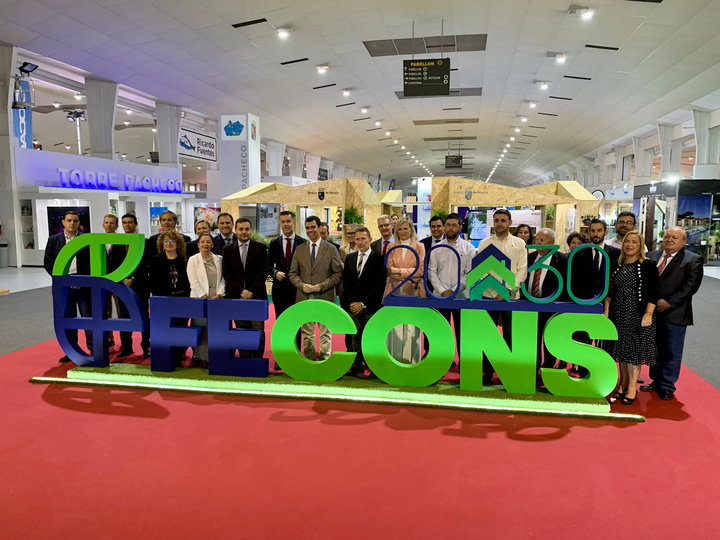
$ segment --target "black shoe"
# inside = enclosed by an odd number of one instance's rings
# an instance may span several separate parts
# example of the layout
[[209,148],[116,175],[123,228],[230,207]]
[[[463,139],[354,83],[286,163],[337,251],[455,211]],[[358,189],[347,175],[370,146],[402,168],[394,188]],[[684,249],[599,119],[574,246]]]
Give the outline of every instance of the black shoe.
[[71,361],[69,357],[66,355],[61,358],[60,358],[58,362],[61,363],[65,363]]
[[117,354],[117,358],[122,358],[130,356],[134,354],[132,349],[128,349],[122,348],[120,352]]
[[660,399],[665,400],[672,400],[674,397],[674,392],[670,390],[658,390],[658,395]]
[[649,392],[653,391],[656,392],[658,391],[658,387],[657,387],[654,382],[649,384],[645,384],[640,386],[640,389],[643,391]]
[[490,376],[483,375],[482,380],[482,385],[484,386],[488,386],[493,385],[493,378],[494,377]]
[[281,371],[282,369],[276,361],[274,364],[274,368],[272,368],[276,371]]
[[146,358],[150,357],[150,348],[145,348],[147,349],[143,349],[143,351],[142,358]]

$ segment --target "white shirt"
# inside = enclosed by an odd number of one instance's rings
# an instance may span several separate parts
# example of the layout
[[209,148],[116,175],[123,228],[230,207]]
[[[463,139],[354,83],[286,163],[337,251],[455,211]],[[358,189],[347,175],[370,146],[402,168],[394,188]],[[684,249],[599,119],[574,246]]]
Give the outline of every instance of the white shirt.
[[[438,295],[447,290],[455,291],[457,284],[457,257],[448,248],[438,248],[431,253],[428,268],[429,280],[433,288],[434,295]],[[458,237],[454,245],[450,244],[446,238],[437,243],[450,245],[459,255],[461,267],[460,272],[460,287],[456,298],[469,298],[466,282],[467,273],[471,270],[472,260],[475,254],[475,249],[470,242]]]
[[[69,274],[77,274],[77,256],[73,256],[69,269]],[[66,244],[70,242],[72,240],[77,237],[77,233],[75,236],[70,237],[65,233],[64,233]]]
[[[520,295],[520,286],[525,280],[527,276],[527,251],[525,242],[521,239],[510,234],[503,240],[498,239],[494,234],[481,242],[476,253],[479,253],[491,244],[497,248],[511,260],[511,270],[515,275],[515,288],[506,287],[511,291],[511,298],[518,299]],[[483,292],[483,298],[494,298],[498,293],[492,289],[488,289]],[[499,282],[503,281],[496,273],[490,272]]]

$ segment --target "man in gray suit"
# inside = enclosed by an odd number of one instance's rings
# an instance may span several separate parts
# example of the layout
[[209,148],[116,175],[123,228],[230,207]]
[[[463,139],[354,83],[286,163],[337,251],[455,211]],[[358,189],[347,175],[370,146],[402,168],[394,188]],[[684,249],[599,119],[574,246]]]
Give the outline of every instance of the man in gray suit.
[[[318,299],[335,302],[336,296],[335,287],[340,283],[342,276],[342,268],[339,250],[320,238],[320,219],[316,216],[310,216],[305,221],[305,228],[308,241],[298,246],[295,251],[289,275],[290,281],[297,288],[296,302],[311,299]],[[332,334],[326,326],[318,323],[320,335],[320,352],[316,351],[315,338],[315,322],[302,325],[304,356],[311,360],[315,360],[317,354],[318,359],[322,361],[330,357]]]

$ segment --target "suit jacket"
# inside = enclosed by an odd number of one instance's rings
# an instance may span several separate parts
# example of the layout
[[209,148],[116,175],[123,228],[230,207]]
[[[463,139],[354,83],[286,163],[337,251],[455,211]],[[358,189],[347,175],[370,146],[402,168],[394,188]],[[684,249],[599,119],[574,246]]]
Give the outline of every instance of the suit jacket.
[[[423,284],[425,249],[423,244],[419,242],[411,242],[409,247],[413,248],[418,254],[420,258],[418,262],[414,255],[408,250],[404,248],[399,248],[389,254],[387,258],[387,267],[400,268],[400,275],[387,276],[385,289],[383,297],[387,295],[414,271],[417,263],[419,268],[410,281],[405,282],[398,294],[422,297],[426,297]],[[394,247],[398,243],[391,243],[388,247],[388,252]]]
[[[638,314],[641,315],[646,312],[648,303],[656,305],[659,298],[659,290],[658,269],[656,263],[648,259],[644,260],[641,264],[639,259],[632,264],[637,275],[638,291],[633,291],[633,296],[635,300]],[[611,270],[609,291],[607,296],[612,300],[617,294],[615,287],[615,275],[622,270],[622,266],[616,266],[614,270]]]
[[[143,259],[133,272],[129,278],[133,281],[131,288],[139,297],[144,298],[148,297],[150,293],[149,286],[148,266],[145,259],[146,255],[144,253]],[[113,270],[119,267],[125,260],[127,253],[127,249],[125,245],[112,245],[108,263],[108,271],[110,271],[111,264]]]
[[[429,259],[430,254],[430,250],[433,245],[433,236],[428,236],[420,240],[420,243],[422,243],[425,249],[425,260]],[[430,292],[433,292],[433,288],[428,278],[427,283],[427,287]],[[423,267],[424,268],[425,261],[422,261]]]
[[336,297],[335,288],[340,282],[342,278],[342,268],[339,251],[326,241],[320,240],[317,249],[315,264],[311,266],[311,242],[306,242],[300,245],[296,250],[292,261],[290,273],[290,280],[297,290],[296,295],[296,302],[311,298],[302,291],[303,284],[321,285],[321,291],[313,294],[312,298],[326,300],[334,302]]
[[222,274],[225,281],[225,298],[238,299],[245,288],[253,294],[253,299],[267,299],[267,292],[265,284],[268,274],[268,258],[267,249],[264,243],[249,240],[248,251],[246,257],[246,268],[242,263],[239,250],[239,241],[234,242],[224,248],[222,262]]
[[[213,253],[221,256],[225,247],[225,243],[221,233],[213,237],[213,242],[214,244],[212,250]],[[231,243],[237,241],[237,237],[235,233],[231,233]]]
[[189,260],[192,256],[193,256],[198,254],[199,252],[198,240],[197,239],[186,243],[186,254]]
[[[571,284],[573,293],[581,299],[589,299],[598,295],[604,289],[605,269],[606,262],[603,256],[599,269],[593,259],[593,248],[582,248],[582,250],[573,257],[572,264],[573,271]],[[610,245],[606,242],[603,248],[608,254],[610,261],[610,277],[618,265],[618,260],[621,253],[620,250]]]
[[382,257],[370,249],[368,258],[365,262],[361,276],[357,271],[358,251],[348,254],[342,276],[343,290],[341,298],[341,306],[349,312],[351,302],[363,302],[367,307],[362,311],[367,315],[375,314],[382,306],[383,294],[386,278],[386,269]]
[[[64,231],[49,237],[46,245],[44,257],[44,267],[47,273],[52,275],[52,270],[58,255],[66,244]],[[82,275],[90,275],[90,257],[89,248],[82,248],[76,256],[76,260],[77,274]]]
[[[545,298],[555,293],[559,286],[559,282],[555,274],[548,270],[541,284],[538,298]],[[542,264],[548,265],[558,270],[564,281],[567,273],[567,256],[561,253],[557,252]],[[534,272],[529,271],[530,267],[540,258],[540,254],[536,251],[528,254],[528,276],[525,281],[527,296],[531,296],[532,286],[532,280],[534,276]],[[561,301],[566,299],[566,294],[563,286],[561,293],[556,300]]]
[[[382,255],[382,243],[384,240],[381,236],[380,238],[376,240],[371,243],[371,249],[373,250],[377,253]],[[390,238],[388,245],[388,251],[390,247],[390,246],[394,241],[392,237]]]
[[[269,273],[273,279],[272,290],[272,294],[274,298],[281,297],[288,297],[287,300],[291,303],[295,301],[296,290],[289,278],[291,264],[286,263],[285,252],[285,238],[283,234],[271,241],[268,251],[269,265]],[[308,241],[296,234],[295,235],[291,249],[291,263],[296,251],[297,247]],[[286,278],[281,281],[276,280],[276,273],[279,271],[286,274]]]
[[[663,299],[670,304],[670,308],[662,312],[655,312],[668,323],[682,325],[693,325],[692,297],[698,290],[701,284],[703,276],[703,261],[702,257],[683,248],[677,252],[659,277],[659,298]],[[648,253],[648,258],[657,265],[663,254],[663,250],[657,250]]]
[[[207,272],[205,268],[205,262],[199,253],[189,259],[187,265],[187,273],[191,289],[190,296],[200,298],[208,296],[209,292],[209,284]],[[214,254],[211,255],[216,269],[217,275],[215,286],[217,295],[224,296],[225,292],[225,283],[222,274],[222,257]]]

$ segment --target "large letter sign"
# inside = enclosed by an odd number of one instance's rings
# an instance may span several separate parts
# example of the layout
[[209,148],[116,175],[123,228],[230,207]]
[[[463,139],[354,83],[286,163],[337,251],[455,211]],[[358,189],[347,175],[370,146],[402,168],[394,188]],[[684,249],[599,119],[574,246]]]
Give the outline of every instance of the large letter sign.
[[[400,295],[397,288],[385,298],[383,307],[369,319],[363,331],[362,348],[365,361],[379,379],[390,385],[420,387],[432,385],[445,375],[453,360],[456,346],[454,332],[438,309],[458,309],[461,314],[461,390],[482,392],[483,357],[489,360],[508,393],[533,394],[536,390],[538,339],[542,337],[549,351],[559,359],[586,367],[590,373],[581,379],[572,379],[565,370],[541,369],[540,374],[548,390],[555,395],[599,398],[611,392],[617,380],[617,369],[611,357],[601,348],[572,340],[573,332],[585,331],[592,339],[617,340],[617,329],[602,313],[600,303],[605,293],[591,299],[578,299],[568,290],[572,302],[555,301],[571,284],[571,264],[565,277],[545,263],[558,246],[527,246],[550,250],[530,270],[542,268],[557,274],[559,289],[548,297],[511,301],[509,291],[518,287],[508,258],[492,246],[475,256],[467,278],[468,298],[445,297],[430,294],[428,298]],[[128,287],[118,282],[131,274],[142,260],[144,244],[142,235],[118,234],[85,234],[72,241],[61,252],[54,266],[53,291],[56,336],[65,353],[80,366],[108,367],[108,331],[142,331],[149,323],[137,295]],[[176,369],[171,347],[198,346],[201,328],[187,325],[190,318],[204,318],[208,320],[209,374],[232,377],[268,378],[268,358],[235,357],[235,350],[258,351],[261,345],[261,330],[233,328],[233,320],[265,321],[269,317],[267,300],[247,300],[153,297],[150,303],[151,313],[152,371],[167,372]],[[357,330],[350,315],[334,303],[321,300],[307,300],[288,308],[275,322],[270,338],[273,356],[289,378],[310,381],[335,381],[342,378],[351,367],[357,353],[337,351],[320,363],[306,359],[297,348],[296,335],[303,324],[319,322],[335,333],[354,334]],[[415,365],[395,362],[387,348],[388,333],[398,325],[415,325],[425,333],[430,343],[429,354]],[[70,287],[90,288],[93,317],[75,317],[67,303]],[[123,265],[106,275],[105,244],[128,245],[128,254]],[[131,319],[104,319],[106,291],[116,294],[129,310]],[[515,331],[508,346],[487,311],[512,312]],[[91,276],[67,275],[73,257],[82,249],[90,249]],[[94,355],[87,355],[67,335],[80,329],[93,331]],[[543,328],[538,326],[538,312],[555,313]],[[503,300],[482,298],[482,293],[491,287]],[[392,249],[410,249],[415,255],[417,273],[421,260],[411,247],[400,245]],[[452,249],[442,244],[431,249]]]

